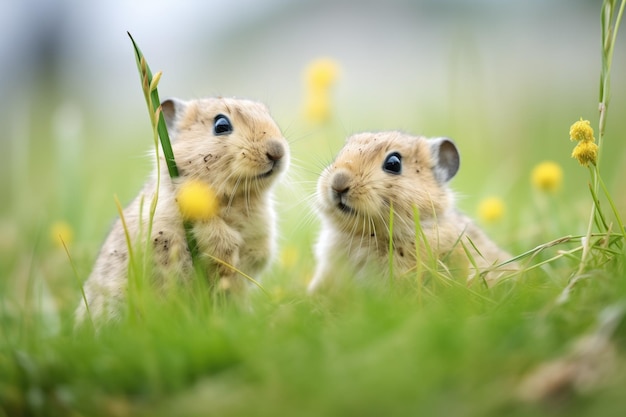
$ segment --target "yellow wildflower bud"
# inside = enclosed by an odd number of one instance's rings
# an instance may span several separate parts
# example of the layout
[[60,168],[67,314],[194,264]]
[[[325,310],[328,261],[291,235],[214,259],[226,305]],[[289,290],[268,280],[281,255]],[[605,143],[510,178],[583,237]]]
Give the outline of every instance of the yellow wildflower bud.
[[198,220],[206,220],[216,215],[219,205],[217,198],[214,191],[209,185],[197,180],[192,180],[184,183],[179,187],[177,195],[177,201],[182,215],[185,220],[197,221]]
[[331,114],[330,107],[331,109],[330,100],[326,91],[315,91],[310,93],[305,105],[305,115],[309,121],[319,123],[324,122],[330,119]]
[[286,268],[291,268],[295,266],[298,261],[299,257],[299,253],[297,248],[293,246],[289,246],[284,248],[281,254],[280,259],[282,266]]
[[546,192],[553,192],[560,188],[563,177],[563,171],[559,164],[552,161],[544,161],[534,167],[531,174],[532,185],[539,190]]
[[493,223],[499,221],[503,217],[505,209],[504,203],[502,199],[498,197],[490,197],[481,201],[478,207],[478,215],[481,220],[486,223]]
[[62,248],[64,244],[67,246],[72,242],[73,238],[73,230],[71,226],[67,222],[63,221],[57,221],[51,225],[50,230],[50,238],[53,243]]
[[330,92],[332,85],[337,79],[339,72],[339,67],[335,61],[329,58],[321,58],[312,62],[305,70],[305,77],[307,85],[306,96],[304,104],[304,114],[307,119],[315,123],[320,123],[328,121],[331,116],[331,107]]
[[591,141],[582,141],[577,144],[572,153],[571,157],[577,159],[580,164],[584,166],[588,166],[590,162],[595,165],[597,161],[598,148],[597,144]]
[[307,67],[305,76],[308,84],[311,89],[320,90],[328,89],[336,80],[339,74],[339,67],[335,61],[329,58],[321,58],[314,61]]
[[595,142],[594,133],[589,121],[581,119],[573,124],[570,128],[570,140],[574,141],[585,142]]

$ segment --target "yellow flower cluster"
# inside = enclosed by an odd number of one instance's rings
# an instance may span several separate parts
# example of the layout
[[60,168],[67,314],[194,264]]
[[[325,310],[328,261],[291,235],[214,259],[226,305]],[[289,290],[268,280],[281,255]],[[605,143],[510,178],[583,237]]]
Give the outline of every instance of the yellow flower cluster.
[[531,176],[532,183],[538,190],[546,192],[554,192],[560,188],[563,178],[563,171],[560,165],[552,161],[543,161],[534,167]]
[[177,195],[177,202],[184,219],[190,221],[207,220],[216,215],[219,207],[218,201],[214,191],[209,185],[197,180],[191,180],[184,183],[179,187]]
[[312,62],[307,68],[305,72],[307,95],[305,102],[305,115],[307,119],[313,122],[320,123],[327,121],[331,115],[331,108],[330,91],[339,74],[339,66],[335,61],[329,58],[321,58]]
[[581,165],[588,166],[590,162],[595,165],[597,161],[598,147],[595,142],[594,133],[589,121],[581,119],[573,124],[570,128],[570,140],[578,142],[572,153],[572,157],[578,160]]

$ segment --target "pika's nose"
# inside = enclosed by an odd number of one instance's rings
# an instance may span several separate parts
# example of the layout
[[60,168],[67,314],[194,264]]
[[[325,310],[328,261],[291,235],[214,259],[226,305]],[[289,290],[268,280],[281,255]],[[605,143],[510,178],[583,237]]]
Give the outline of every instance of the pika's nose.
[[331,181],[331,187],[334,192],[339,196],[340,196],[348,192],[350,188],[349,184],[350,180],[349,175],[345,172],[341,171],[334,174]]
[[276,162],[282,159],[285,154],[285,150],[283,144],[275,140],[271,140],[273,141],[268,142],[266,153],[266,155],[270,161]]

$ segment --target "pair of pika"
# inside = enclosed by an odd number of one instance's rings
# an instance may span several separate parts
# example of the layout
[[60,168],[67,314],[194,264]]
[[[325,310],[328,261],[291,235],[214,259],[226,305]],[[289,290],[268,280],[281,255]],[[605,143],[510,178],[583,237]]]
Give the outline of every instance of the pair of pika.
[[[150,201],[158,189],[158,201],[153,218],[151,241],[153,245],[155,284],[172,276],[184,278],[192,276],[193,267],[182,216],[177,203],[177,192],[183,180],[198,180],[212,187],[219,202],[217,214],[209,219],[193,222],[191,231],[197,242],[198,251],[209,278],[226,281],[231,288],[243,288],[243,278],[237,276],[237,270],[252,275],[261,273],[275,252],[276,216],[273,206],[272,186],[289,165],[289,145],[265,105],[248,100],[221,98],[210,98],[191,101],[167,100],[162,103],[162,110],[172,141],[172,146],[180,177],[173,180],[168,175],[165,162],[161,163],[160,183],[153,174],[136,199],[124,210],[125,227],[119,219],[107,237],[83,291],[93,320],[115,320],[123,314],[127,288],[129,259],[126,232],[133,240],[148,228]],[[454,248],[464,233],[480,248],[479,267],[486,267],[509,256],[493,243],[466,217],[455,211],[451,192],[446,184],[459,169],[459,153],[450,139],[429,140],[396,132],[358,134],[350,138],[333,163],[321,175],[318,186],[318,200],[322,223],[322,229],[316,249],[318,268],[309,287],[312,291],[333,277],[334,266],[345,261],[353,267],[356,274],[386,265],[390,239],[392,239],[394,270],[401,276],[416,266],[414,207],[419,211],[421,228],[436,255],[441,256]],[[76,312],[77,324],[85,321],[88,309],[82,301]],[[388,221],[391,208],[395,219],[391,237]]]

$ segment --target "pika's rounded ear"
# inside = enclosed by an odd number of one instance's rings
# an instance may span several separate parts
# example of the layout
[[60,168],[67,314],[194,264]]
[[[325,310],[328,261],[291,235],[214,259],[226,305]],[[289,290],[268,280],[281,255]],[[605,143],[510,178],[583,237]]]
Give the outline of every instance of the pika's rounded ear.
[[185,102],[181,100],[173,98],[168,98],[161,103],[161,107],[163,116],[169,133],[172,134],[177,131],[176,124],[178,117],[183,113],[186,106]]
[[433,163],[433,172],[436,179],[441,183],[445,183],[452,179],[455,176],[459,169],[460,163],[460,156],[456,146],[451,139],[443,137],[444,138],[436,138],[429,141],[431,155]]

